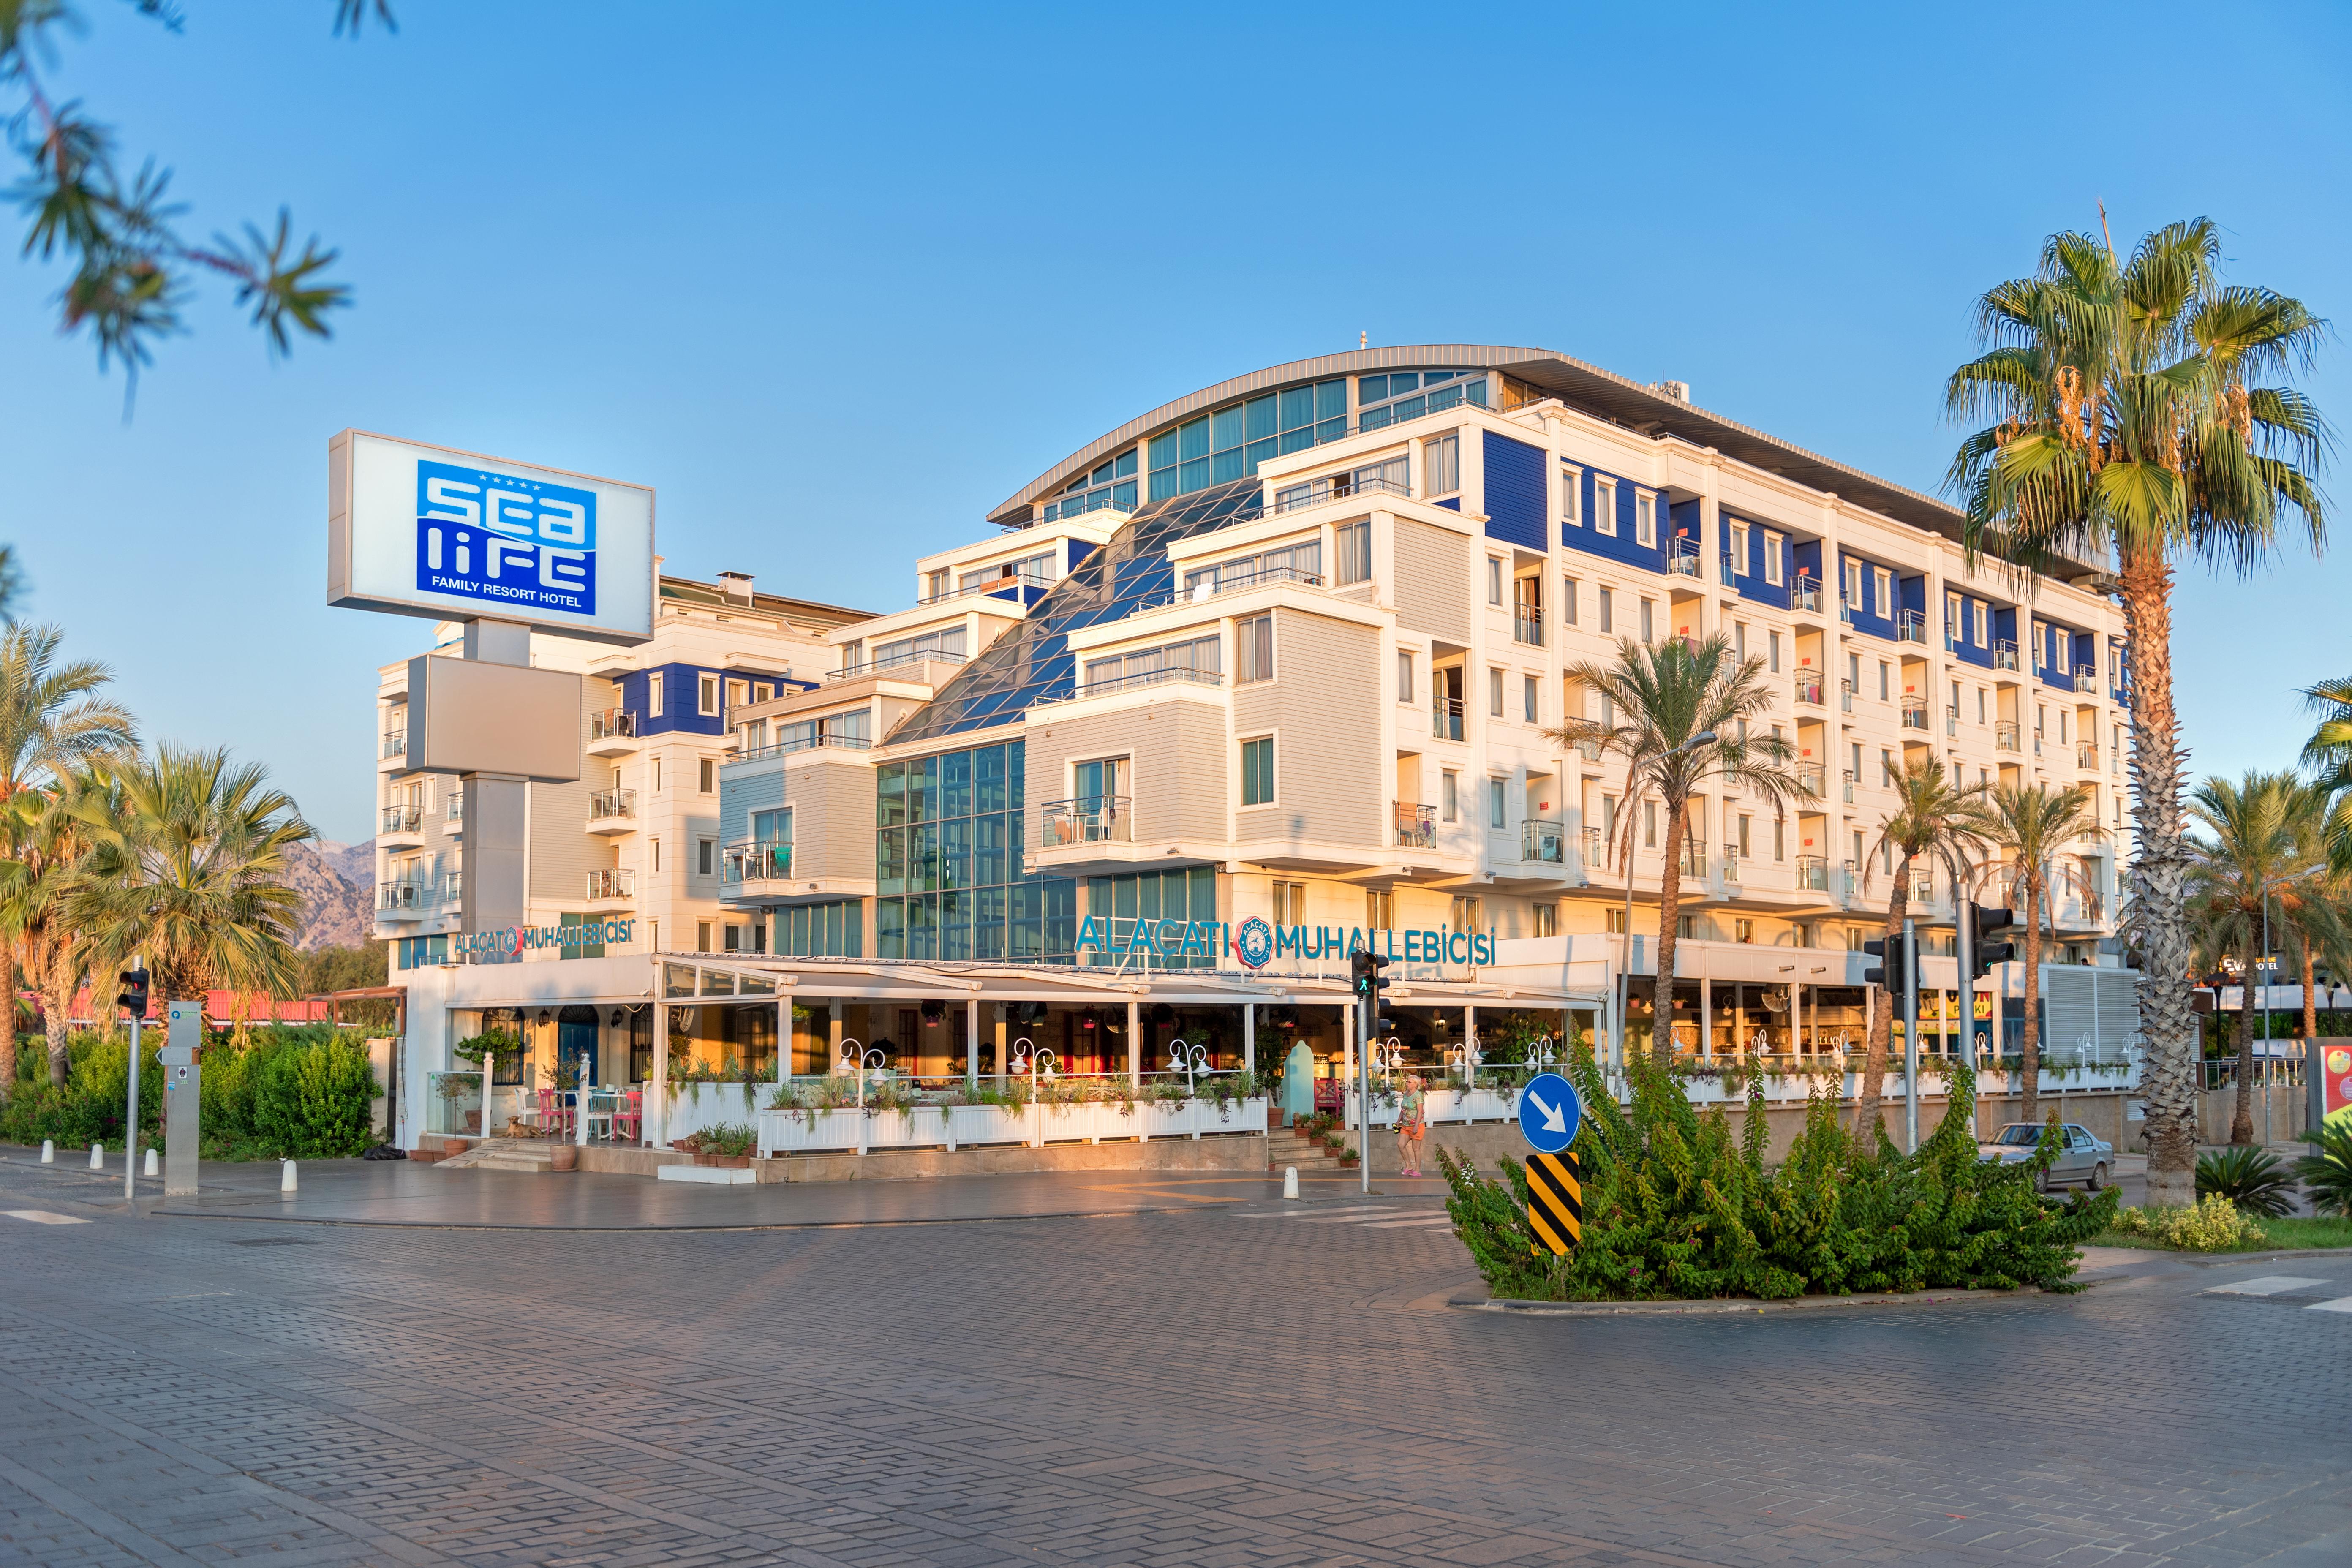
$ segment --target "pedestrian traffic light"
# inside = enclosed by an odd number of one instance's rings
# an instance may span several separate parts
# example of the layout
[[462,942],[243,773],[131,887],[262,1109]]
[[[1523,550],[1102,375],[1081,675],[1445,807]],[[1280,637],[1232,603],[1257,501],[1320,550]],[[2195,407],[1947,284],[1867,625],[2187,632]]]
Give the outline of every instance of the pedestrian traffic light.
[[1999,933],[2014,928],[2016,923],[2012,910],[2006,908],[1991,908],[1969,904],[1968,910],[1970,942],[1971,978],[1981,978],[1989,974],[1994,965],[2010,962],[2017,955],[2015,943],[1989,940]]
[[1864,974],[1865,984],[1883,986],[1891,992],[1900,992],[1906,987],[1910,967],[1908,949],[1903,936],[1867,941],[1864,944],[1864,953],[1881,960],[1881,965],[1866,969]]
[[119,973],[119,981],[123,988],[118,996],[118,1005],[135,1019],[145,1019],[149,1009],[150,974],[143,967]]
[[1396,1026],[1389,1004],[1381,994],[1391,983],[1379,973],[1391,962],[1386,956],[1366,950],[1360,950],[1351,955],[1351,973],[1355,995],[1370,1002],[1367,1025],[1368,1034],[1391,1033]]

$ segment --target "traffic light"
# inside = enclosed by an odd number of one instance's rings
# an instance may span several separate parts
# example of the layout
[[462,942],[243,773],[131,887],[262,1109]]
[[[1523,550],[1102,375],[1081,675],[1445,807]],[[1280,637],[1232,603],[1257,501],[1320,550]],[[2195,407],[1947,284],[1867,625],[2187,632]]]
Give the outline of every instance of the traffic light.
[[1379,973],[1391,962],[1387,957],[1366,950],[1360,950],[1351,955],[1351,976],[1355,995],[1370,1002],[1367,1025],[1368,1034],[1393,1033],[1396,1026],[1391,1005],[1381,994],[1391,983]]
[[150,974],[143,967],[119,973],[119,981],[123,988],[118,996],[118,1005],[133,1018],[144,1020],[149,1007]]
[[1881,965],[1866,969],[1864,974],[1865,984],[1880,985],[1894,993],[1899,993],[1906,987],[1910,966],[1908,951],[1904,938],[1899,936],[1868,941],[1864,943],[1864,953],[1881,960]]
[[1990,940],[1999,933],[2014,928],[2016,923],[2012,910],[2007,908],[1990,908],[1970,904],[1968,910],[1970,938],[1971,978],[1984,978],[1996,964],[2011,962],[2017,955],[2015,943]]

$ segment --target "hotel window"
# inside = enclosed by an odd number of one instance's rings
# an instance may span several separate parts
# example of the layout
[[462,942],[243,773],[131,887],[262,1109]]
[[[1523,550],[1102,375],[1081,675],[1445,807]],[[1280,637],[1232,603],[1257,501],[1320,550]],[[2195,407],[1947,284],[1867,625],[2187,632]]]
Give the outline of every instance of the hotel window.
[[1989,605],[1983,601],[1979,600],[1973,603],[1973,634],[1972,640],[1975,647],[1981,648],[1988,647]]
[[1459,490],[1459,443],[1457,436],[1451,434],[1423,441],[1425,494],[1432,499]]
[[1523,675],[1524,720],[1530,725],[1539,722],[1538,678],[1533,675]]
[[1274,674],[1273,616],[1268,614],[1239,620],[1235,626],[1237,654],[1236,684],[1270,680]]
[[1617,831],[1618,798],[1614,795],[1604,794],[1601,798],[1602,811],[1602,830],[1604,838],[1613,845]]
[[649,841],[649,875],[659,876],[662,870],[661,842],[657,837]]
[[1780,634],[1777,629],[1768,632],[1769,671],[1772,673],[1780,673],[1781,667],[1781,642]]
[[1654,640],[1654,601],[1645,597],[1640,603],[1639,621],[1641,639],[1645,646]]
[[923,602],[931,602],[945,598],[949,594],[950,574],[946,568],[933,570],[925,574],[922,595]]
[[1980,686],[1977,690],[1978,723],[1981,725],[1987,722],[1987,689]]
[[714,759],[703,758],[698,762],[698,793],[706,795],[715,794],[717,790],[716,769],[718,764]]
[[1613,634],[1613,591],[1605,585],[1598,588],[1599,630],[1604,636]]
[[1895,762],[1893,751],[1882,747],[1881,755],[1882,770],[1880,779],[1881,784],[1890,785],[1901,775]]
[[1561,597],[1564,608],[1564,624],[1572,626],[1578,625],[1578,599],[1580,584],[1577,579],[1563,575]]
[[1636,498],[1636,543],[1646,548],[1656,547],[1655,496],[1646,492],[1638,492]]
[[1657,844],[1656,821],[1656,802],[1644,800],[1643,804],[1643,832],[1644,847],[1654,848]]
[[1738,943],[1752,943],[1754,939],[1753,931],[1754,923],[1752,919],[1740,918],[1734,921],[1734,942]]
[[1622,934],[1625,931],[1625,910],[1618,907],[1611,907],[1605,910],[1604,928],[1608,934]]
[[772,683],[758,682],[751,686],[751,700],[755,703],[762,702],[772,700],[773,693]]
[[1538,939],[1555,937],[1559,934],[1558,914],[1559,910],[1556,903],[1538,902],[1532,906],[1532,919],[1531,934]]
[[1878,697],[1881,701],[1890,700],[1891,689],[1891,673],[1889,661],[1882,660],[1878,662]]
[[751,815],[754,843],[761,845],[778,845],[793,843],[793,811],[789,808],[757,811]]
[[1733,648],[1736,660],[1744,662],[1747,657],[1747,625],[1743,622],[1736,622],[1734,626]]
[[1677,936],[1679,940],[1696,940],[1696,917],[1690,915],[1681,915],[1677,921]]
[[1440,810],[1442,821],[1452,823],[1458,820],[1458,774],[1453,771],[1443,771],[1441,776],[1441,795]]
[[663,773],[663,760],[659,754],[656,754],[649,758],[649,793],[657,794],[661,792]]
[[1503,604],[1503,561],[1497,557],[1488,557],[1486,563],[1486,584],[1487,601],[1489,605],[1498,606]]
[[708,921],[697,921],[697,952],[708,952],[713,951],[711,941],[712,930],[712,922]]
[[664,712],[664,674],[656,670],[648,675],[648,717],[661,717]]
[[1397,655],[1397,690],[1396,699],[1399,702],[1411,703],[1415,700],[1416,686],[1414,676],[1414,656],[1411,651],[1400,650]]
[[1892,574],[1885,568],[1874,568],[1874,584],[1875,598],[1873,607],[1874,614],[1883,618],[1894,618],[1894,596]]
[[1304,925],[1306,911],[1306,886],[1299,882],[1276,881],[1271,884],[1274,924],[1281,928]]
[[1857,614],[1863,610],[1863,566],[1858,561],[1848,560],[1845,563],[1845,584],[1844,596],[1847,603]]
[[1498,777],[1490,777],[1487,783],[1488,820],[1490,828],[1499,831],[1507,827],[1507,781]]
[[1456,895],[1452,899],[1451,921],[1454,930],[1465,931],[1484,931],[1486,928],[1483,910],[1483,900],[1479,897]]
[[749,682],[741,679],[730,679],[726,682],[725,695],[726,706],[730,709],[741,706],[748,702],[750,692]]
[[1595,502],[1592,514],[1592,524],[1596,534],[1613,537],[1617,535],[1616,492],[1614,484],[1595,480]]
[[1751,831],[1752,816],[1743,813],[1738,819],[1738,852],[1743,859],[1751,857]]
[[1774,861],[1779,862],[1785,859],[1785,819],[1776,817],[1773,824]]
[[703,675],[698,678],[698,714],[705,716],[717,716],[720,711],[720,681],[717,676]]
[[717,840],[702,837],[697,840],[697,875],[707,878],[716,873],[717,850]]
[[1394,926],[1393,893],[1386,890],[1367,889],[1366,917],[1368,927],[1373,930],[1390,930]]
[[1581,477],[1580,471],[1570,468],[1562,468],[1561,473],[1562,521],[1565,526],[1580,526],[1580,502]]
[[1271,736],[1242,742],[1243,806],[1253,806],[1272,804],[1275,800],[1274,741]]
[[[1343,377],[1294,387],[1228,405],[1149,441],[1149,499],[1158,500],[1255,475],[1261,461],[1341,438],[1347,432],[1347,385]],[[1132,452],[1102,463],[1068,488],[1086,491],[1082,497],[1065,493],[1061,513],[1066,517],[1103,506],[1133,508],[1135,463]]]
[[1781,585],[1784,580],[1782,554],[1784,536],[1768,530],[1764,534],[1764,576],[1767,584],[1775,586]]
[[1743,523],[1735,523],[1731,530],[1733,570],[1736,576],[1746,576],[1752,574],[1749,526]]
[[1500,668],[1489,668],[1489,716],[1499,718],[1504,717],[1504,673]]
[[1947,601],[1946,633],[1956,643],[1963,637],[1966,627],[1963,602],[1958,594],[1948,593]]
[[1369,580],[1371,575],[1371,554],[1370,524],[1368,519],[1339,526],[1335,531],[1335,581],[1340,586]]

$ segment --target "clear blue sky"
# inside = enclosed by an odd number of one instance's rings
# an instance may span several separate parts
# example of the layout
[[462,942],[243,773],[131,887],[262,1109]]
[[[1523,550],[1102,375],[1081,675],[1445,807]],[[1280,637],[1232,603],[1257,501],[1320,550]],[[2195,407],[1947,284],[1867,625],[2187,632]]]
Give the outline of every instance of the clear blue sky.
[[[1990,283],[2030,269],[2043,235],[2112,213],[2119,239],[2200,213],[2224,226],[2231,276],[2284,289],[2352,326],[2352,12],[2318,5],[1857,6],[1793,17],[1778,6],[832,7],[399,0],[399,35],[331,39],[330,0],[194,1],[177,37],[105,0],[87,0],[93,26],[61,63],[59,84],[173,165],[198,234],[288,204],[335,245],[358,300],[333,340],[274,366],[209,284],[121,420],[122,384],[49,325],[57,272],[0,258],[0,383],[7,472],[0,525],[33,576],[32,615],[64,625],[71,651],[105,658],[152,733],[263,757],[330,837],[372,832],[373,668],[422,648],[425,624],[324,607],[325,443],[353,426],[654,485],[671,570],[755,572],[764,588],[879,609],[905,603],[912,557],[985,532],[983,511],[1103,428],[1225,375],[1357,342],[1489,342],[1554,347],[1639,379],[1685,378],[1702,405],[1923,490],[1936,490],[1956,437],[1937,412],[1943,375],[1971,351],[1969,301]],[[2176,651],[2193,766],[2225,771],[2284,763],[2305,729],[2293,689],[2352,668],[2350,520],[2330,561],[2295,552],[2250,584],[2185,580]],[[2352,426],[2352,380],[2339,342],[2307,385]]]

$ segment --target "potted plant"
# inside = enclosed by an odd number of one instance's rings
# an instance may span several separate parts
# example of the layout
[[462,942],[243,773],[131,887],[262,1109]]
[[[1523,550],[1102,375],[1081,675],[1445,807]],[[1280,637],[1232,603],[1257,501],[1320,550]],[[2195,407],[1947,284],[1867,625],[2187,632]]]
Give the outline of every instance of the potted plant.
[[577,1170],[579,1152],[579,1146],[567,1140],[555,1142],[551,1150],[553,1170],[560,1173],[569,1173]]
[[737,1169],[748,1169],[758,1142],[756,1131],[747,1123],[720,1123],[698,1132],[685,1142],[691,1142],[694,1162],[697,1165]]

